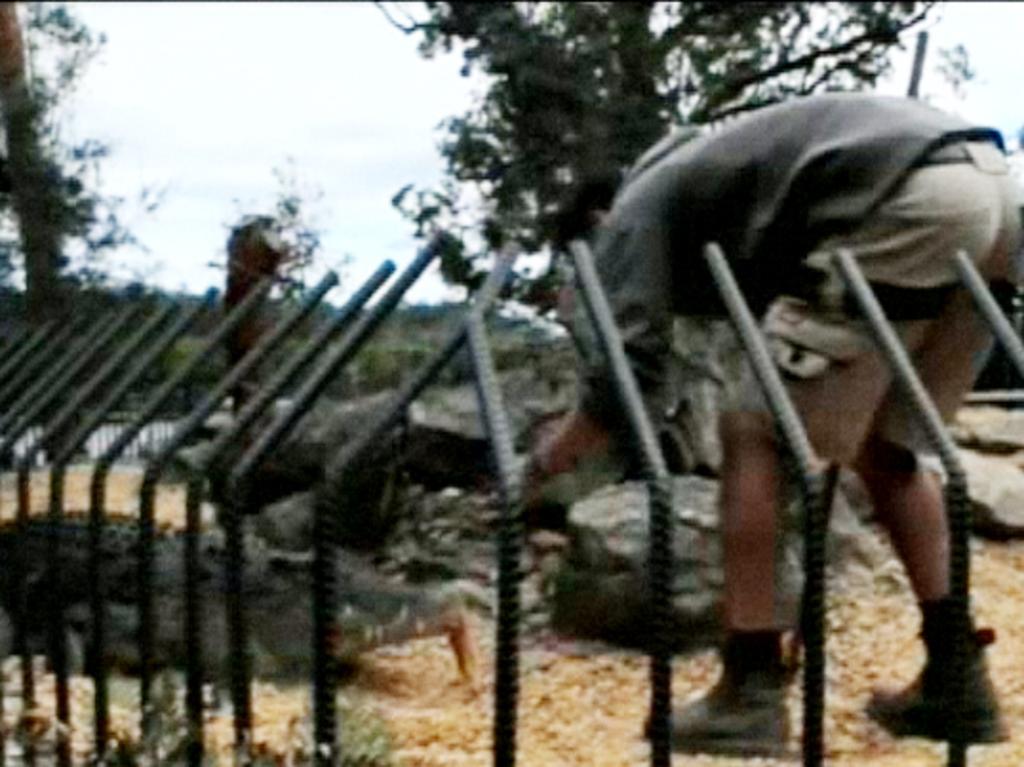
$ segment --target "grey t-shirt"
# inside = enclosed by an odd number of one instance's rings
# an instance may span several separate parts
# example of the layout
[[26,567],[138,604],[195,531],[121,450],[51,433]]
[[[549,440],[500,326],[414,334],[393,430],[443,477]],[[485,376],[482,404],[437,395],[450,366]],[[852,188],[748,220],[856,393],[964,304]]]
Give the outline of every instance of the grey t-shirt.
[[[975,126],[914,100],[862,94],[827,94],[798,99],[754,112],[709,135],[684,142],[670,136],[647,151],[627,177],[594,244],[595,261],[634,369],[653,415],[669,404],[665,390],[674,314],[721,314],[721,304],[702,258],[702,247],[711,240],[722,246],[754,311],[762,311],[773,297],[795,289],[812,274],[800,265],[815,243],[856,226],[897,187],[915,163],[943,144],[962,139],[991,141],[1002,148],[999,132]],[[621,425],[604,365],[586,364],[581,407],[610,425]]]

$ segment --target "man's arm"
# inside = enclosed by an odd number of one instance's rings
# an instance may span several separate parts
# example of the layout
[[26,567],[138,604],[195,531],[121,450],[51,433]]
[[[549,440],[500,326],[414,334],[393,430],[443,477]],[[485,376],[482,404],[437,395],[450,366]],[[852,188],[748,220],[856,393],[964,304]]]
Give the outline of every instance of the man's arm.
[[[671,295],[672,283],[665,224],[654,217],[616,219],[614,215],[597,243],[595,261],[634,373],[637,377],[650,415],[657,422],[667,407],[672,393],[668,374],[671,349],[672,308]],[[580,401],[576,409],[539,435],[531,455],[530,469],[525,492],[527,505],[540,500],[543,483],[557,475],[575,470],[582,462],[605,455],[625,436],[626,422],[613,385],[608,367],[600,350],[592,349],[581,357]],[[582,331],[578,336],[596,344],[595,333]],[[588,321],[578,312],[579,321]]]

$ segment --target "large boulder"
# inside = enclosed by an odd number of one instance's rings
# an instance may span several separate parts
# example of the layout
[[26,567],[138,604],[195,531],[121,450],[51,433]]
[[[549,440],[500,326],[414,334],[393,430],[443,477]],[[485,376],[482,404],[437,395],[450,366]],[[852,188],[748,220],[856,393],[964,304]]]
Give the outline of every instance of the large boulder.
[[961,407],[951,428],[951,433],[961,446],[985,453],[1010,454],[1024,450],[1024,411],[989,406]]
[[966,475],[972,511],[972,526],[975,534],[995,540],[1006,540],[1024,538],[1024,472],[1015,463],[1002,458],[984,455],[970,450],[961,450],[959,456]]
[[[569,550],[550,581],[548,590],[552,601],[552,623],[557,630],[569,634],[634,646],[643,644],[650,632],[646,573],[648,510],[646,487],[641,483],[629,482],[604,489],[573,505],[569,514]],[[678,651],[703,646],[713,641],[719,633],[719,606],[723,583],[716,481],[696,476],[674,477],[674,574],[671,585],[673,635],[679,639]],[[846,577],[867,576],[889,557],[888,551],[840,495],[834,504],[828,540],[829,561],[833,571]],[[803,582],[802,544],[796,503],[788,510],[777,550],[776,619],[779,626],[794,626]]]

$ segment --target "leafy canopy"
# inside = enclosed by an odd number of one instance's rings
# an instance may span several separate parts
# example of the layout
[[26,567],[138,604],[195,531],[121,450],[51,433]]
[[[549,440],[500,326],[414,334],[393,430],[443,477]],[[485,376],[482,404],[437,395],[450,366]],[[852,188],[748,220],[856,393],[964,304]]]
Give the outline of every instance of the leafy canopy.
[[[392,201],[423,237],[430,229],[443,228],[455,236],[441,261],[446,280],[471,287],[478,284],[485,255],[511,237],[529,253],[549,252],[556,235],[552,214],[575,180],[625,168],[672,126],[712,124],[790,97],[822,91],[870,89],[889,68],[891,52],[900,46],[900,34],[922,22],[934,4],[910,2],[756,3],[697,2],[639,3],[600,2],[480,3],[427,2],[418,7],[395,3],[377,3],[390,22],[417,40],[423,57],[454,50],[462,51],[462,75],[479,77],[485,87],[469,111],[444,121],[440,151],[445,163],[445,180],[437,189],[402,188]],[[550,299],[554,271],[539,279],[520,281],[519,297],[545,307]]]

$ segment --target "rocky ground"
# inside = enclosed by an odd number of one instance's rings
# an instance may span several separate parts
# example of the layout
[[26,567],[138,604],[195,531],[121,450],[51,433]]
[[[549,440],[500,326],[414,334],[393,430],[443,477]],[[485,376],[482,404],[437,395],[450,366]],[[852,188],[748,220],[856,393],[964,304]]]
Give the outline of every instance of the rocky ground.
[[[569,638],[552,631],[549,601],[553,563],[571,544],[565,537],[534,535],[528,548],[517,762],[527,767],[644,765],[650,760],[641,732],[648,705],[647,659],[642,654],[599,642]],[[944,747],[923,740],[894,740],[861,713],[873,685],[901,685],[913,679],[924,656],[917,638],[917,615],[904,575],[876,530],[868,525],[860,528],[867,559],[854,568],[834,567],[829,587],[828,696],[826,739],[829,764],[879,767],[944,765]],[[1024,765],[1024,625],[1019,612],[1024,599],[1024,542],[1017,541],[1024,502],[1022,467],[1024,424],[1015,414],[976,408],[962,416],[956,433],[965,453],[979,518],[986,520],[988,539],[974,538],[972,588],[980,625],[994,627],[998,638],[990,653],[992,671],[1012,737],[1007,744],[971,748],[970,765],[987,767]],[[476,618],[486,661],[476,690],[460,679],[445,639],[425,639],[371,652],[340,695],[354,710],[376,713],[390,735],[399,764],[411,767],[490,764],[492,686],[493,616],[482,610]],[[450,489],[438,492],[413,489],[402,502],[417,514],[405,516],[390,545],[375,558],[380,570],[413,582],[468,576],[489,591],[495,579],[492,536],[499,516],[491,498],[484,493]],[[256,687],[257,748],[282,765],[307,741],[310,691],[304,688],[283,689],[261,684]],[[675,660],[674,695],[680,703],[712,685],[720,667],[713,651],[698,649]],[[75,739],[82,757],[88,750],[90,682],[74,680]],[[230,762],[231,722],[226,712],[211,710],[207,731],[210,750]],[[131,514],[137,491],[138,474],[118,473],[110,494],[109,508]],[[130,685],[120,686],[114,731],[129,740],[136,726]],[[161,494],[158,514],[168,527],[180,526],[182,494],[170,487]],[[6,721],[9,727],[17,713],[16,661],[5,663]],[[88,471],[72,471],[67,489],[68,507],[85,506]],[[775,764],[679,755],[674,765]],[[796,685],[790,699],[794,749],[799,749],[800,695]],[[47,681],[43,679],[38,728],[49,728]],[[8,480],[0,500],[0,514],[9,514],[13,500]],[[40,478],[33,491],[33,502],[45,506],[45,484]],[[342,743],[346,738],[348,718],[342,718]]]

